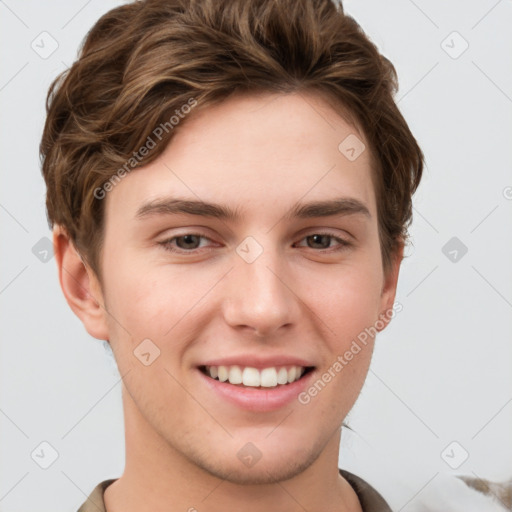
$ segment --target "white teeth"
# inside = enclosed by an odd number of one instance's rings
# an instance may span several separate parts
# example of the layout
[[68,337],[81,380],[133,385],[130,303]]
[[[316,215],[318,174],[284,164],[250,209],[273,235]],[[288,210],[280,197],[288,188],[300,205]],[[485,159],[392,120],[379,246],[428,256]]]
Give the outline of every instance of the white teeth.
[[242,372],[240,367],[235,365],[236,366],[231,366],[229,370],[229,382],[232,384],[241,384],[242,382]]
[[[228,368],[225,366],[219,366],[218,369],[218,377],[221,382],[224,382],[228,380]],[[212,367],[209,368],[210,374],[213,378],[212,368],[216,368],[212,366]]]
[[272,387],[277,386],[277,372],[275,368],[266,368],[261,371],[261,386],[264,387]]
[[282,367],[270,367],[259,370],[253,367],[242,367],[237,365],[229,366],[219,366],[210,366],[206,367],[207,375],[222,382],[229,381],[230,384],[252,387],[265,387],[269,388],[292,383],[299,379],[305,373],[305,368],[300,366]]
[[242,377],[242,381],[245,386],[259,387],[261,379],[260,378],[260,372],[255,368],[250,367],[246,367],[243,371]]
[[297,372],[297,368],[295,367],[290,367],[292,368],[288,369],[288,373],[287,377],[288,383],[293,383],[296,378]]
[[277,373],[277,383],[280,384],[287,384],[288,382],[288,372],[286,368],[283,367],[279,369],[279,370]]

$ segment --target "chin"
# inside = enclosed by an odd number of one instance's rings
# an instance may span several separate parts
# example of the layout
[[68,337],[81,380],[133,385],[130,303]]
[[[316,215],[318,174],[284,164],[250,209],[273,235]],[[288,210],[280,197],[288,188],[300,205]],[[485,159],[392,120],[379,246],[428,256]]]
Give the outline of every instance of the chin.
[[241,464],[227,464],[222,467],[218,465],[212,467],[202,466],[202,468],[213,476],[234,484],[241,485],[258,485],[273,484],[291,479],[301,473],[314,462],[309,460],[300,462],[296,461],[291,461],[282,462],[272,461],[265,463],[260,460],[252,467],[245,467]]
[[233,452],[232,456],[228,455],[229,451],[224,450],[218,457],[202,452],[202,457],[196,456],[189,456],[189,460],[199,468],[213,476],[231,483],[241,485],[252,485],[273,484],[291,479],[304,471],[313,464],[320,454],[320,450],[312,450],[308,452],[290,447],[289,453],[278,453],[274,450],[268,450],[266,455],[258,450],[252,443],[245,443],[240,450]]

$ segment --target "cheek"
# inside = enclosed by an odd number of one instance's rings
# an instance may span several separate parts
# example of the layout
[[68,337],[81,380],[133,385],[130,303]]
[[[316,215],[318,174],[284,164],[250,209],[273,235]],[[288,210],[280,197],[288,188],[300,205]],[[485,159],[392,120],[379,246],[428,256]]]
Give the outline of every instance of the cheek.
[[[319,412],[326,408],[322,414],[338,418],[347,414],[354,404],[365,381],[371,361],[374,345],[375,333],[372,328],[378,316],[379,300],[378,302],[379,290],[372,275],[367,280],[354,270],[341,277],[331,284],[325,293],[316,292],[316,313],[321,319],[323,343],[319,348],[323,353],[323,364],[317,381],[307,393],[322,395],[318,400],[311,398],[312,410]],[[307,395],[304,400],[310,400]]]
[[218,279],[216,276],[186,272],[177,268],[152,266],[143,262],[126,258],[124,261],[117,260],[111,268],[106,285],[106,298],[109,315],[109,330],[113,337],[123,342],[123,352],[129,343],[132,349],[145,339],[150,339],[162,350],[169,348],[178,352],[186,345],[188,339],[192,338],[199,323],[197,319],[203,312],[208,303],[203,300]]
[[323,287],[311,289],[308,293],[320,317],[330,329],[331,336],[343,344],[374,323],[378,317],[380,304],[381,278],[380,273],[370,266],[360,267],[354,265],[330,276],[330,279],[323,279]]

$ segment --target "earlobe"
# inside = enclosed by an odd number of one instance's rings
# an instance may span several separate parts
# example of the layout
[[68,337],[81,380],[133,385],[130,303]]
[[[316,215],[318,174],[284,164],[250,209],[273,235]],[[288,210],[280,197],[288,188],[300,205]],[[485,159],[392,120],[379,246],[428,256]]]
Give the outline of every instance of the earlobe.
[[404,247],[404,243],[401,241],[399,246],[392,256],[392,262],[389,271],[385,274],[384,281],[381,293],[381,311],[378,324],[380,328],[376,329],[380,332],[387,326],[394,315],[394,304],[400,267],[403,257]]
[[89,334],[95,338],[108,341],[108,331],[106,319],[106,313],[100,285],[94,273],[82,260],[65,229],[57,225],[53,229],[53,240],[55,257],[57,264],[60,285],[67,302],[73,311],[80,319]]

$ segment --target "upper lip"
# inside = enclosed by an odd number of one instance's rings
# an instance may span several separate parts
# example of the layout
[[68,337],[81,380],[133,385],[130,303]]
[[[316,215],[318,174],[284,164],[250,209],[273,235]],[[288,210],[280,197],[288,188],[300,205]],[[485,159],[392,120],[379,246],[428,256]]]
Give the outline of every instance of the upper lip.
[[292,366],[311,367],[315,366],[308,360],[288,355],[263,356],[261,355],[248,355],[229,356],[229,357],[212,359],[202,362],[199,366],[230,366],[237,365],[243,367],[265,368],[269,367]]

